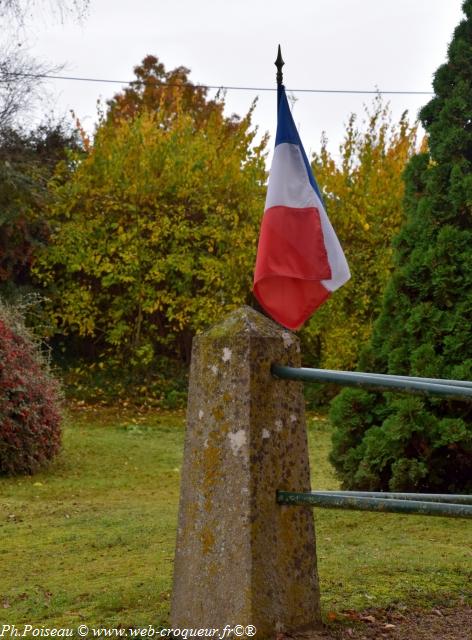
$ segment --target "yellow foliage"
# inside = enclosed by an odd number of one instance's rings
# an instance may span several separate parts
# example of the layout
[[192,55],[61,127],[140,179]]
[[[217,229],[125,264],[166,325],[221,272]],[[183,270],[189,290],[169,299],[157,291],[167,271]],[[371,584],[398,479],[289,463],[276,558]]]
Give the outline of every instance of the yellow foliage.
[[54,201],[48,214],[53,232],[51,245],[40,257],[35,267],[36,275],[49,290],[52,314],[61,333],[86,336],[134,363],[149,364],[156,349],[188,359],[191,336],[229,310],[248,301],[260,218],[263,208],[263,186],[266,178],[264,158],[265,139],[259,146],[253,146],[254,133],[251,129],[251,112],[228,128],[217,112],[197,128],[193,116],[177,108],[170,121],[168,113],[144,109],[133,118],[102,120],[89,153],[61,168],[68,178],[53,183]]
[[362,129],[357,126],[355,114],[350,116],[340,151],[340,161],[336,162],[328,150],[326,138],[322,142],[321,152],[313,157],[313,168],[323,195],[328,213],[345,252],[352,274],[351,280],[339,290],[316,313],[302,333],[306,360],[327,368],[350,369],[355,367],[359,352],[370,336],[372,324],[380,309],[381,296],[392,268],[390,245],[393,237],[399,230],[403,218],[402,201],[404,192],[402,174],[406,162],[415,149],[417,125],[410,126],[405,112],[398,123],[392,124],[389,109],[378,95],[370,110],[366,108],[366,121]]

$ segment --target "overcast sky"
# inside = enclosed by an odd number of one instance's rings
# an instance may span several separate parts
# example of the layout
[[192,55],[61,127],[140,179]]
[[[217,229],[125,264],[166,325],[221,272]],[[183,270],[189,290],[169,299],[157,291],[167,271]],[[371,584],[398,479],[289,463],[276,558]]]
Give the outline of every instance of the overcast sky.
[[[285,62],[284,81],[287,89],[380,90],[430,91],[433,72],[444,61],[453,30],[462,17],[461,0],[295,0],[287,1],[237,0],[91,0],[89,15],[82,25],[39,19],[31,31],[31,53],[54,64],[65,64],[63,75],[128,80],[133,78],[132,69],[148,54],[154,54],[170,69],[183,64],[190,69],[193,83],[254,87],[274,87],[276,47],[280,42]],[[307,153],[319,148],[321,132],[326,130],[331,148],[335,153],[343,134],[345,123],[351,111],[362,115],[362,104],[373,100],[369,95],[295,93],[294,115]],[[56,115],[74,109],[87,128],[91,130],[96,119],[96,98],[107,99],[120,89],[120,85],[54,80],[48,84]],[[229,90],[226,99],[228,113],[245,114],[254,98],[259,97],[254,120],[261,130],[274,133],[276,122],[275,93],[264,91],[243,91]],[[413,119],[429,96],[388,96],[396,120],[406,108]]]

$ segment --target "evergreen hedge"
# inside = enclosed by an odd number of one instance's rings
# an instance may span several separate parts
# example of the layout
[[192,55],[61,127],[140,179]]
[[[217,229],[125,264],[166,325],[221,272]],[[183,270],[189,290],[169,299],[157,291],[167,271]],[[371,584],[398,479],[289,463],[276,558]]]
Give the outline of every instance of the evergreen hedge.
[[[472,0],[463,2],[465,18],[456,29],[448,50],[448,60],[437,71],[434,78],[434,98],[420,111],[420,119],[428,135],[429,152],[416,155],[409,161],[404,176],[406,221],[394,243],[394,273],[385,293],[381,312],[375,324],[372,339],[360,358],[359,370],[429,377],[472,380],[472,33]],[[356,388],[343,391],[332,403],[331,416],[334,426],[332,461],[345,487],[366,490],[472,491],[472,405],[466,401],[404,396],[392,393],[373,393]]]

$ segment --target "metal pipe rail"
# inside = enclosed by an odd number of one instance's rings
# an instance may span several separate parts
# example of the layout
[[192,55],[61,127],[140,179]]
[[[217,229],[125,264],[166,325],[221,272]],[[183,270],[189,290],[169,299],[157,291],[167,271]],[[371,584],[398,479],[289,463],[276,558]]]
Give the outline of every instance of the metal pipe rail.
[[[388,374],[384,374],[374,373],[376,374],[361,372],[353,372],[361,376],[369,376],[374,375],[380,379],[388,379],[396,381],[402,381],[406,380],[409,381],[423,382],[450,386],[472,388],[472,382],[468,381],[452,379],[447,379],[429,378],[423,377]],[[339,371],[339,373],[351,373],[346,371]],[[335,370],[326,370],[324,371],[335,372]]]
[[331,491],[318,490],[314,492],[317,495],[337,495],[342,496],[365,497],[388,499],[396,499],[416,501],[422,501],[444,503],[472,505],[472,495],[458,494],[435,494],[392,492],[378,492],[333,490]]
[[333,493],[329,494],[321,492],[302,492],[278,491],[276,498],[279,505],[318,506],[324,508],[329,508],[392,513],[397,513],[462,518],[472,518],[472,505],[457,504],[419,500],[352,496]]
[[401,392],[414,393],[424,395],[439,395],[463,399],[472,398],[472,382],[423,378],[411,378],[407,376],[396,376],[384,374],[339,371],[296,367],[274,364],[271,369],[272,375],[278,378],[311,382],[330,382],[342,385],[368,387],[375,387],[382,391],[396,390]]

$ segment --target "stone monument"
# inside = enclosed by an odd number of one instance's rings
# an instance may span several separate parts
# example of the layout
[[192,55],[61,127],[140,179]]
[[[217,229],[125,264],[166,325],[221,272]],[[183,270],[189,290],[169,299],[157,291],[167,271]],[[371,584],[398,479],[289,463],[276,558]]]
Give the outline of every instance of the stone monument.
[[190,376],[186,438],[184,454],[170,624],[175,628],[218,628],[253,625],[257,630],[257,638],[273,637],[277,631],[290,631],[321,625],[313,516],[311,508],[284,506],[276,504],[276,490],[311,491],[302,383],[275,379],[270,372],[272,363],[300,366],[300,349],[297,337],[249,307],[244,307],[232,313],[220,324],[194,339]]

